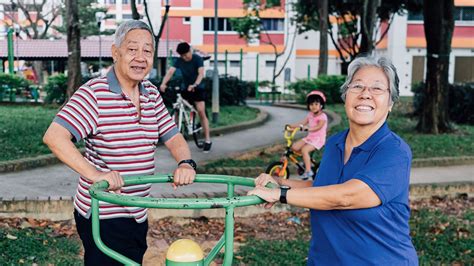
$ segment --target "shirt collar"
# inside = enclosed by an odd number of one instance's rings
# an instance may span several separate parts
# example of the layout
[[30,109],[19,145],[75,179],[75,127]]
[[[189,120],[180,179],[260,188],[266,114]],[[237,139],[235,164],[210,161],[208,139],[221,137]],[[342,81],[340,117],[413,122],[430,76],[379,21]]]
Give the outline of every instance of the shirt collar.
[[[385,137],[390,131],[389,126],[388,128],[387,122],[384,122],[382,126],[363,143],[357,147],[354,147],[361,150],[368,151],[372,149],[375,145],[379,143],[381,139]],[[344,150],[345,146],[345,141],[349,130],[347,130],[336,140],[336,144],[339,149]]]
[[[109,88],[110,91],[115,93],[117,94],[121,94],[122,92],[122,90],[118,80],[116,76],[114,67],[111,67],[107,74],[107,80]],[[141,81],[138,85],[140,93],[140,94],[144,95],[148,95],[148,92],[144,87]]]

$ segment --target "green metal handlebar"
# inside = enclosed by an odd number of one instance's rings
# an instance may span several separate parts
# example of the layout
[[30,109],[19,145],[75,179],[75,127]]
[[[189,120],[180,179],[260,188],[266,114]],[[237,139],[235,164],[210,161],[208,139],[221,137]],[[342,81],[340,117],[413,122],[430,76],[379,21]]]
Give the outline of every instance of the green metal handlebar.
[[[101,181],[94,184],[90,187],[89,192],[91,196],[92,222],[92,229],[94,241],[100,250],[114,259],[126,265],[138,265],[137,263],[109,248],[103,243],[100,237],[99,210],[99,200],[119,205],[148,208],[173,209],[205,209],[226,208],[225,225],[225,230],[224,234],[215,246],[204,260],[204,265],[209,265],[225,244],[224,265],[231,265],[233,257],[234,219],[234,208],[260,204],[266,202],[256,196],[234,196],[234,186],[238,185],[254,187],[254,179],[234,176],[214,175],[196,175],[194,183],[216,183],[227,184],[227,198],[221,198],[208,199],[194,198],[189,199],[181,198],[148,198],[133,196],[126,196],[118,194],[109,193],[105,191],[108,187],[108,181]],[[173,182],[173,175],[159,174],[152,176],[137,176],[124,178],[124,185],[133,185],[151,183],[169,183]],[[267,187],[274,187],[274,184],[269,183]]]

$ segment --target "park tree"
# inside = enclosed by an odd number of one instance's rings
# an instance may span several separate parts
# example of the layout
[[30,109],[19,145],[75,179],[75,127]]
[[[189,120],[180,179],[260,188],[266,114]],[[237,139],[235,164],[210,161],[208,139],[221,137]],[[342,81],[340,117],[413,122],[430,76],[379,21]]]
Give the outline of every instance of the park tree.
[[[80,31],[83,38],[89,36],[95,36],[100,34],[105,35],[110,35],[115,32],[112,30],[105,30],[101,32],[97,24],[95,17],[97,12],[103,12],[106,14],[105,19],[110,18],[110,15],[107,15],[107,8],[103,7],[97,5],[97,1],[93,0],[78,0],[78,15]],[[67,26],[63,23],[62,25],[54,27],[57,31],[67,35]],[[67,18],[66,9],[62,8],[61,10],[61,14],[63,18]]]
[[[26,34],[29,39],[44,39],[48,38],[49,30],[56,19],[60,15],[63,2],[61,1],[55,5],[47,3],[50,1],[44,0],[27,1],[23,0],[10,0],[10,7],[7,8],[13,12],[5,12],[4,17],[13,22],[20,31]],[[15,11],[22,13],[28,22],[29,23],[20,23],[17,16],[13,15]]]
[[449,62],[454,25],[454,0],[446,0],[432,1],[424,0],[423,10],[424,24],[424,29],[427,47],[427,68],[424,88],[422,92],[422,107],[417,128],[420,132],[437,134],[451,131],[448,114],[448,92],[449,86],[448,82],[449,68]]
[[312,30],[320,32],[318,71],[318,75],[327,75],[328,61],[328,13],[328,0],[297,0],[294,4],[293,8],[294,8],[296,14],[294,20],[298,24],[299,34]]
[[[286,65],[290,58],[289,53],[286,58],[284,58],[280,68],[277,70],[279,58],[282,58],[287,50],[293,50],[298,30],[298,29],[291,33],[287,30],[288,34],[285,40],[283,51],[279,51],[279,50],[276,44],[272,39],[268,31],[262,23],[262,19],[260,15],[261,12],[268,9],[281,8],[281,4],[280,0],[268,0],[264,1],[258,0],[244,0],[243,3],[245,13],[244,17],[230,19],[233,30],[237,31],[240,37],[245,39],[250,42],[258,39],[262,43],[268,44],[272,47],[274,56],[274,63],[272,74],[272,91],[276,91],[276,78],[280,76],[285,68]],[[265,38],[261,38],[263,34]]]
[[[393,1],[383,0],[355,0],[351,1],[337,0],[328,0],[328,9],[326,21],[335,21],[335,24],[328,23],[328,27],[327,31],[332,43],[337,51],[342,62],[341,71],[344,75],[347,71],[347,66],[360,54],[371,54],[374,50],[377,44],[382,41],[389,29],[395,15],[403,13],[408,9],[414,9],[420,5],[418,0],[397,0]],[[303,29],[312,30],[320,30],[321,14],[321,1],[316,1],[320,4],[316,9],[315,2],[300,0],[295,3],[295,7],[297,11],[296,21]]]
[[66,0],[66,11],[67,39],[68,51],[67,72],[68,70],[67,88],[66,92],[67,96],[66,102],[81,85],[82,79],[80,64],[81,60],[80,33],[80,25],[78,14],[78,0]]

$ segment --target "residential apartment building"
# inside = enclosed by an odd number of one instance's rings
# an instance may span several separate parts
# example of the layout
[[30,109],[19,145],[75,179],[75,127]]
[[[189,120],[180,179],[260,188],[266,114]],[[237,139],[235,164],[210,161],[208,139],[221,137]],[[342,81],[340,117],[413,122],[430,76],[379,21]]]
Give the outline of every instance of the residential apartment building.
[[[311,31],[296,35],[295,25],[289,22],[294,15],[291,6],[295,0],[281,0],[281,7],[266,10],[261,13],[263,27],[268,31],[261,35],[261,39],[248,41],[240,38],[237,32],[233,31],[230,19],[245,16],[242,1],[219,0],[218,5],[218,58],[219,74],[227,73],[248,80],[272,80],[274,65],[279,72],[283,67],[281,75],[275,81],[282,91],[288,82],[317,76],[319,55],[319,32]],[[210,60],[205,61],[206,70],[213,69],[214,36],[214,0],[148,0],[148,9],[155,32],[158,32],[167,2],[171,6],[167,22],[159,45],[170,49],[168,40],[181,40],[189,42],[194,48],[210,56]],[[424,79],[426,68],[426,44],[424,36],[422,15],[418,14],[405,14],[395,16],[387,34],[378,45],[375,53],[391,58],[398,70],[400,78],[400,90],[402,95],[411,95],[411,85]],[[474,82],[474,2],[470,0],[455,0],[455,27],[453,35],[449,75],[449,82]],[[130,0],[99,0],[97,4],[107,7],[111,19],[107,19],[103,25],[107,29],[114,29],[119,21],[131,19]],[[328,74],[341,74],[341,63],[338,52],[329,40],[329,57]],[[136,0],[139,14],[145,15],[144,0]],[[282,56],[275,62],[275,48]],[[10,2],[6,0],[0,0],[0,9],[3,2]],[[292,46],[293,38],[297,38]],[[338,24],[332,24],[335,29]],[[269,45],[269,40],[275,46]]]

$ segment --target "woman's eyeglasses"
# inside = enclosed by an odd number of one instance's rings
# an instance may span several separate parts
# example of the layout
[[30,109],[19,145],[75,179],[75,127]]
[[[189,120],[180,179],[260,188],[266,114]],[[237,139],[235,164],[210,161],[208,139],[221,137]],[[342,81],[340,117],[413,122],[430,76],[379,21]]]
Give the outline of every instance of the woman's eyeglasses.
[[381,85],[366,86],[362,84],[358,83],[348,84],[348,91],[352,93],[356,93],[358,94],[362,93],[367,87],[368,92],[373,95],[379,95],[383,94],[388,91],[389,91],[389,89]]

